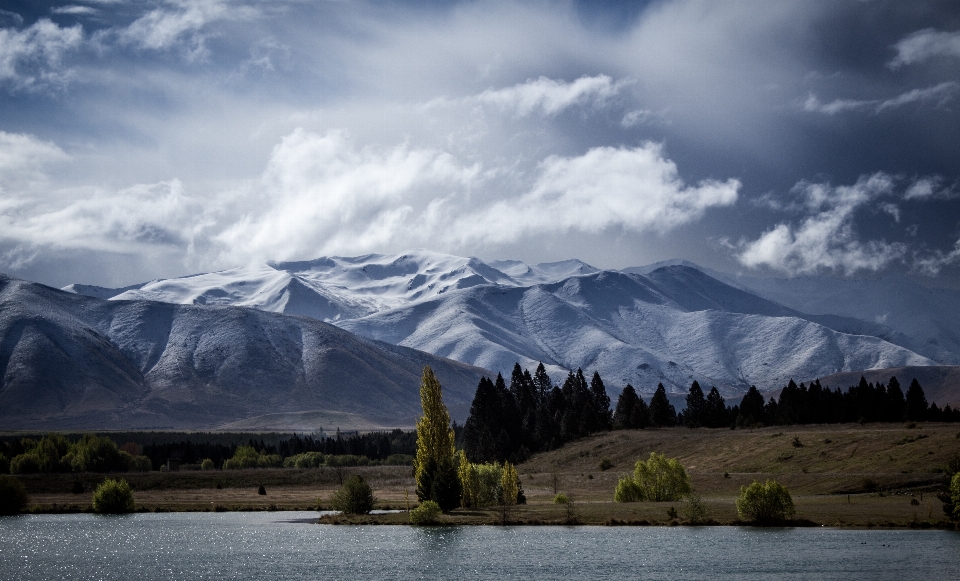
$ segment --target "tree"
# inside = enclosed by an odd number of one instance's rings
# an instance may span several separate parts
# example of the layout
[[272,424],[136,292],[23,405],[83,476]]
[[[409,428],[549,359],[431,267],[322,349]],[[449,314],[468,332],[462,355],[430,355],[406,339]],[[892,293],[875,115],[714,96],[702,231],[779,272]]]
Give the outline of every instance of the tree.
[[738,517],[742,520],[750,521],[760,524],[769,524],[780,523],[796,515],[791,495],[785,487],[775,480],[768,480],[762,484],[757,481],[746,487],[741,487],[740,495],[736,502]]
[[638,427],[634,422],[636,408],[640,399],[632,385],[627,384],[618,398],[617,404],[613,416],[613,429],[634,429]]
[[348,479],[334,495],[332,499],[332,505],[334,509],[347,514],[368,514],[373,508],[375,501],[371,487],[366,483],[362,477],[358,475],[354,475]]
[[764,402],[763,397],[755,386],[751,386],[741,401],[739,408],[739,415],[736,421],[738,426],[751,426],[763,423],[764,417]]
[[421,526],[439,524],[442,512],[440,507],[435,501],[427,500],[422,502],[419,506],[410,512],[410,519],[412,524]]
[[641,490],[643,499],[657,502],[680,500],[683,496],[691,491],[691,484],[690,479],[683,466],[675,459],[666,457],[653,451],[647,461],[638,460],[635,466],[634,479]]
[[135,509],[134,497],[131,488],[125,479],[119,479],[115,480],[107,478],[94,491],[92,499],[92,507],[95,512],[101,514],[119,514],[133,512]]
[[711,428],[718,428],[727,426],[729,423],[727,416],[727,411],[724,398],[720,394],[716,387],[712,387],[706,399],[706,414],[705,412],[706,421],[704,425]]
[[667,399],[664,386],[660,383],[651,400],[650,407],[650,411],[651,423],[657,427],[667,427],[676,425],[677,421],[677,415],[674,407]]
[[493,383],[488,377],[482,377],[478,385],[464,428],[463,436],[464,440],[463,445],[468,458],[474,462],[492,462],[498,460],[498,447],[495,435],[499,435],[501,418],[500,409],[500,400]]
[[687,498],[687,502],[682,510],[685,519],[691,524],[699,524],[706,519],[708,512],[707,506],[703,501],[701,496],[695,492],[690,492]]
[[[417,447],[414,463],[414,471],[418,497],[421,501],[434,500],[443,508],[447,507],[452,508],[459,505],[460,498],[459,483],[453,463],[455,434],[450,425],[450,415],[442,400],[442,387],[429,366],[425,365],[420,388],[420,394],[423,414],[416,423]],[[455,499],[452,507],[446,503],[451,496]],[[446,490],[441,487],[452,487],[454,490]],[[443,501],[433,496],[440,495]]]
[[596,370],[591,381],[591,393],[597,419],[597,428],[600,430],[611,430],[611,414],[610,405],[611,401],[605,389],[605,386],[598,372]]
[[623,503],[630,502],[637,502],[643,500],[643,491],[632,476],[626,476],[619,479],[614,496],[614,501]]
[[0,475],[0,515],[13,515],[18,514],[27,506],[29,499],[26,489],[22,482],[18,479],[12,476],[6,475]]
[[928,404],[923,390],[915,377],[911,383],[907,391],[905,399],[906,417],[907,421],[925,421],[928,408]]
[[897,379],[894,375],[887,386],[885,402],[885,421],[892,422],[903,421],[905,412],[905,401],[903,392]]
[[694,428],[704,426],[707,422],[706,416],[707,406],[707,402],[699,383],[695,380],[692,384],[686,397],[686,409],[684,412],[684,422],[686,426]]
[[950,495],[954,508],[952,516],[953,519],[960,519],[960,472],[956,472],[953,476],[949,490],[950,491]]

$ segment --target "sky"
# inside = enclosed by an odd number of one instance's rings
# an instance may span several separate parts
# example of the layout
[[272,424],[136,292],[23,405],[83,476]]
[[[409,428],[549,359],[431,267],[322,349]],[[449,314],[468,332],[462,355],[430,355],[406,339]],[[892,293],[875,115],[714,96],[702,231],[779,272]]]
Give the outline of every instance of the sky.
[[902,274],[932,286],[960,286],[960,8],[955,1],[822,0],[500,1],[92,0],[61,2],[0,1],[0,272],[59,287],[74,282],[114,286],[264,262],[425,249],[487,260],[518,259],[532,264],[576,257],[600,268],[620,268],[679,258],[728,272],[787,277],[817,275],[863,278]]

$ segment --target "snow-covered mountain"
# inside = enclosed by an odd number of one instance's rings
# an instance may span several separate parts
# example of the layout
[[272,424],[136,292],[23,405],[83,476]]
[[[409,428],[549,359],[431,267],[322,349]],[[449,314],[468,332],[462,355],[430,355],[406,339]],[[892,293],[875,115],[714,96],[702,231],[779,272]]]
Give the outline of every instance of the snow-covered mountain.
[[0,274],[0,424],[7,429],[101,429],[160,428],[203,429],[233,426],[292,429],[393,427],[412,426],[420,412],[419,385],[423,365],[431,365],[444,387],[444,398],[455,418],[464,419],[483,370],[400,346],[373,341],[308,317],[283,315],[245,307],[181,305],[141,300],[106,300],[71,294]]
[[[532,369],[541,360],[557,382],[571,369],[598,370],[614,394],[628,382],[648,394],[661,382],[673,392],[684,392],[694,379],[733,395],[752,384],[771,389],[791,379],[806,380],[839,372],[892,367],[934,365],[944,360],[912,349],[924,341],[885,325],[829,310],[809,314],[748,290],[745,284],[731,284],[693,264],[679,261],[622,271],[602,271],[576,260],[530,266],[518,261],[484,261],[423,251],[393,255],[371,255],[353,258],[333,257],[301,262],[275,263],[143,284],[112,291],[98,288],[96,292],[113,300],[145,299],[194,305],[240,305],[281,313],[307,315],[367,337],[428,352],[506,374],[516,361]],[[86,294],[84,287],[73,285],[66,290]]]

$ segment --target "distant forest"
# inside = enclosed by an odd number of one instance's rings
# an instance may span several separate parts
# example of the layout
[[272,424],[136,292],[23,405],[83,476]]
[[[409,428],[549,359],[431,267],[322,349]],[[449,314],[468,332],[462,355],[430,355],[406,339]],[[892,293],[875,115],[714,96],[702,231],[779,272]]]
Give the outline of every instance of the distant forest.
[[500,373],[494,381],[484,376],[480,381],[462,432],[462,446],[471,462],[522,461],[534,453],[560,447],[566,442],[600,431],[678,426],[734,429],[748,427],[821,423],[926,421],[960,422],[960,410],[928,403],[922,388],[914,378],[905,395],[895,376],[887,385],[867,383],[865,379],[845,391],[822,387],[818,379],[808,386],[790,381],[777,399],[772,397],[767,402],[756,387],[751,386],[738,405],[729,406],[714,386],[706,396],[698,382],[693,382],[686,397],[686,409],[678,414],[668,399],[663,385],[659,384],[648,404],[630,384],[624,388],[613,410],[602,379],[596,371],[588,383],[581,369],[569,373],[561,386],[553,385],[541,362],[533,375],[515,363],[509,387]]

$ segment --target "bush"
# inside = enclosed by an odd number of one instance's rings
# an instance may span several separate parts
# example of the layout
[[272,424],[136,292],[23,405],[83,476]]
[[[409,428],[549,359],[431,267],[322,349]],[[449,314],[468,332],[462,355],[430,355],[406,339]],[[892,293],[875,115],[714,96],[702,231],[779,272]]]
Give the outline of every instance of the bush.
[[683,508],[683,517],[691,524],[698,524],[705,521],[708,513],[708,510],[700,495],[695,492],[691,492],[687,498],[687,502]]
[[149,457],[143,455],[133,456],[133,461],[132,470],[139,472],[148,472],[153,470],[152,462]]
[[960,519],[960,472],[956,472],[951,480],[950,491],[950,496],[953,503],[953,512],[952,519]]
[[92,504],[95,512],[102,514],[117,514],[133,512],[135,508],[133,494],[128,483],[123,479],[114,480],[108,478],[96,488],[93,494]]
[[643,499],[643,491],[633,478],[628,476],[620,479],[616,488],[614,498],[615,502],[637,502]]
[[40,463],[39,458],[37,455],[30,453],[16,455],[10,463],[10,473],[15,474],[32,474],[40,472]]
[[736,502],[739,519],[762,524],[770,524],[782,522],[794,516],[795,510],[791,496],[785,487],[775,480],[767,480],[765,484],[755,481],[748,487],[741,487],[741,493]]
[[372,510],[375,500],[372,490],[360,475],[354,475],[348,479],[334,495],[332,499],[332,505],[334,509],[347,514],[367,514]]
[[563,493],[558,493],[554,498],[554,503],[557,504],[566,505],[570,504],[570,500],[568,496]]
[[410,520],[413,525],[433,525],[439,523],[442,512],[440,506],[435,502],[431,500],[427,500],[422,502],[419,506],[410,512]]
[[638,460],[635,466],[634,479],[641,490],[643,499],[651,501],[678,501],[686,494],[691,493],[691,481],[684,468],[676,459],[666,457],[662,454],[652,453],[647,461]]
[[614,466],[613,462],[608,458],[604,458],[599,462],[598,466],[601,471],[606,471]]
[[208,458],[207,458],[202,461],[201,466],[201,470],[213,470],[215,469],[215,465],[212,459]]
[[12,515],[19,514],[28,504],[29,498],[24,485],[18,479],[8,475],[0,475],[0,515]]

